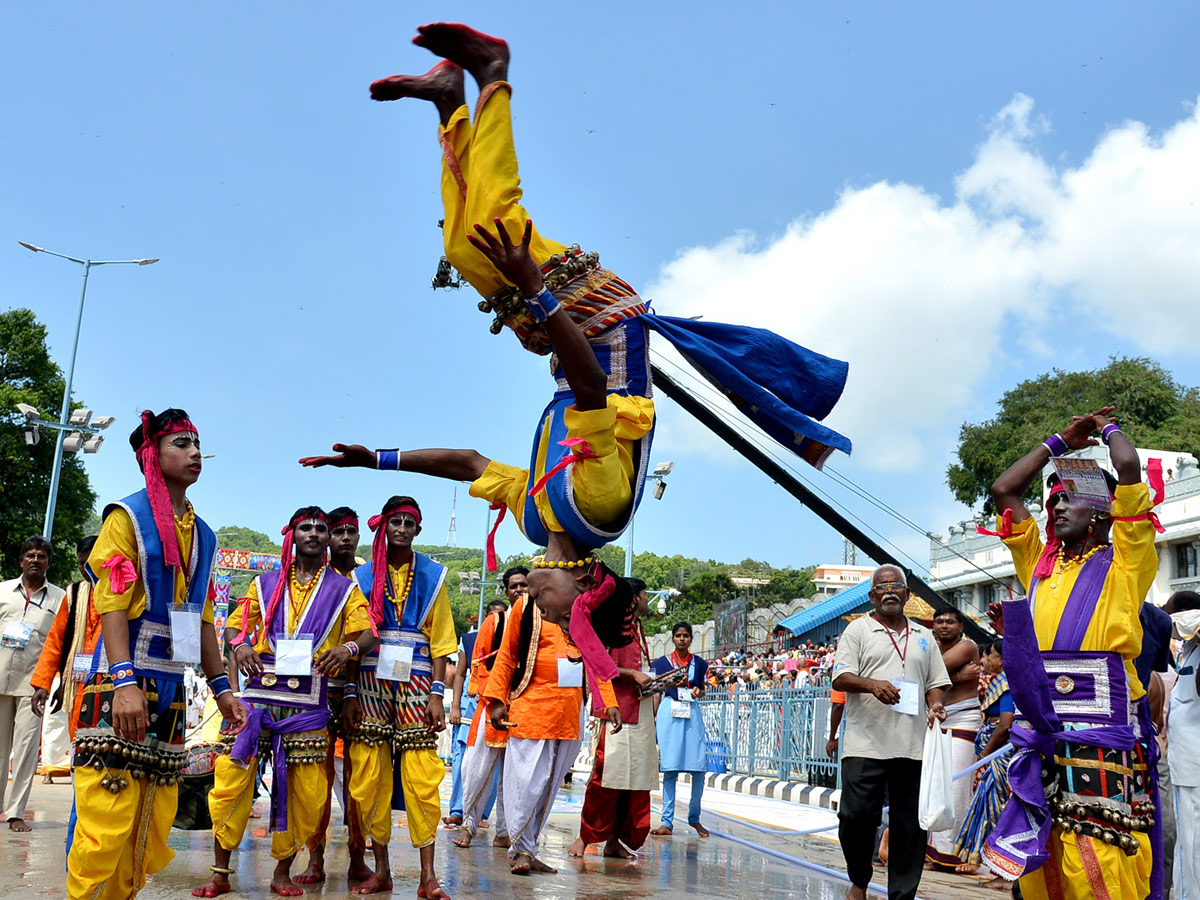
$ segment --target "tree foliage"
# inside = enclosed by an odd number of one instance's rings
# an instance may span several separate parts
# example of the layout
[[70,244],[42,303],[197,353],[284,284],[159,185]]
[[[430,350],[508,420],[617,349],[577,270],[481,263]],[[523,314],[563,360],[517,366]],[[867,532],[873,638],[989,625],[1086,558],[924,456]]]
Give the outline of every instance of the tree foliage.
[[[1137,447],[1184,451],[1200,456],[1200,389],[1178,385],[1169,372],[1151,358],[1112,358],[1104,368],[1080,372],[1053,371],[1021,383],[1000,398],[998,415],[985,422],[961,426],[957,461],[947,468],[947,482],[957,499],[972,507],[982,499],[984,513],[995,512],[990,494],[991,484],[1014,462],[1048,436],[1068,425],[1071,417],[1112,404],[1125,433]],[[1026,500],[1038,500],[1041,488],[1036,482],[1031,485]]]
[[[16,309],[0,312],[0,577],[9,578],[17,576],[19,547],[28,536],[42,533],[54,455],[56,432],[42,428],[40,443],[27,447],[23,432],[25,419],[16,409],[18,401],[37,407],[45,419],[58,419],[65,384],[60,367],[52,361],[46,343],[46,330],[29,309]],[[49,579],[61,585],[69,582],[76,571],[75,545],[85,535],[85,526],[97,499],[78,454],[64,453],[52,535],[54,550]]]

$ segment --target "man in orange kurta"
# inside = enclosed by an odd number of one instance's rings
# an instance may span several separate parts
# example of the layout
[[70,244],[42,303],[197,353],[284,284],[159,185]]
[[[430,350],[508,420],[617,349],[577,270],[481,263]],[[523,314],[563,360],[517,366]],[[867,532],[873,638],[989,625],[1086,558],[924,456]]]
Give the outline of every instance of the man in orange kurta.
[[482,694],[493,726],[509,731],[503,770],[504,812],[512,844],[509,851],[511,869],[516,874],[556,871],[537,859],[537,843],[564,775],[577,755],[582,731],[582,660],[558,626],[542,619],[534,600],[525,597],[513,607],[495,664]]

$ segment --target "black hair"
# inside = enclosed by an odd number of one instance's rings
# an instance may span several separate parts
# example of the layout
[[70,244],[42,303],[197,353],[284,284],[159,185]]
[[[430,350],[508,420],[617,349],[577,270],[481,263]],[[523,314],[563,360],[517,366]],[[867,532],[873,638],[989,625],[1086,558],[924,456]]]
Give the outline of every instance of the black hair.
[[1189,590],[1181,590],[1172,594],[1167,603],[1173,604],[1173,609],[1177,612],[1200,609],[1200,593]]
[[636,595],[646,591],[647,587],[646,582],[639,578],[631,577],[626,579],[634,595]]
[[[168,427],[182,422],[191,421],[187,411],[177,408],[168,408],[157,414],[152,414],[149,425],[150,433],[153,434],[164,430]],[[143,427],[140,420],[138,426],[130,433],[129,442],[136,455],[144,442]],[[139,459],[139,469],[144,469]],[[144,411],[143,415],[150,411]]]
[[381,514],[385,513],[400,506],[410,506],[417,510],[420,515],[420,507],[416,500],[409,496],[397,495],[391,497],[386,501],[381,510]]
[[612,593],[599,604],[592,615],[592,624],[598,638],[608,650],[626,646],[634,641],[634,631],[633,627],[637,602],[637,595],[632,589],[631,581],[617,575],[604,563],[598,562],[600,584],[607,577],[611,577],[615,584]]
[[308,506],[297,509],[289,520],[289,523],[294,522],[299,518],[306,520],[316,518],[329,518],[323,509],[318,506]]
[[1003,656],[1003,637],[998,637],[990,644],[989,651],[994,651],[1002,656]]
[[350,517],[357,519],[358,515],[356,511],[346,506],[340,506],[328,512],[328,517],[331,525],[336,521],[343,518]]
[[960,625],[966,625],[966,619],[963,613],[955,607],[937,609],[933,618],[935,620],[945,615],[952,615]]
[[[1116,477],[1106,469],[1101,468],[1100,471],[1104,478],[1110,493],[1115,494],[1118,484]],[[1053,473],[1048,477],[1046,482],[1047,488],[1052,488],[1062,481],[1056,473]]]
[[530,572],[528,568],[522,565],[516,565],[507,569],[503,574],[502,578],[503,588],[507,590],[509,586],[510,579],[517,574],[528,576]]
[[48,560],[52,560],[53,556],[53,549],[50,541],[40,534],[30,536],[24,541],[20,549],[19,558],[23,558],[27,552],[33,549],[43,550],[47,554]]
[[689,636],[694,636],[692,625],[686,622],[677,622],[672,628],[670,632],[672,636],[681,628],[686,630]]
[[98,535],[90,535],[85,537],[77,543],[76,548],[77,555],[89,555],[98,539]]
[[495,609],[503,612],[508,610],[508,605],[506,601],[500,598],[494,598],[485,604],[485,614],[486,614]]

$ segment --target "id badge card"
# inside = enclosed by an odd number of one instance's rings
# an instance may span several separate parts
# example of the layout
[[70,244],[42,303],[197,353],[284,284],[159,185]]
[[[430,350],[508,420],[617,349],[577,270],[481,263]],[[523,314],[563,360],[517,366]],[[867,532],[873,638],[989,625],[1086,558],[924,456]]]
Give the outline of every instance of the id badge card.
[[275,673],[280,676],[309,676],[312,672],[313,646],[314,640],[313,635],[299,635],[294,638],[288,639],[280,639],[276,641],[276,656]]
[[86,681],[91,669],[92,658],[90,654],[80,653],[76,653],[73,658],[73,677],[76,682]]
[[385,643],[380,646],[376,673],[378,678],[391,681],[406,682],[410,681],[413,658],[413,647],[392,643]]
[[0,637],[0,645],[4,648],[19,651],[24,650],[32,636],[33,630],[32,625],[22,622],[14,622],[6,626]]
[[172,661],[184,663],[199,663],[201,659],[201,613],[186,609],[172,609],[170,613],[171,645]]
[[692,689],[690,688],[682,687],[677,689],[678,701],[682,703],[690,703],[694,700]]
[[581,688],[583,683],[583,670],[582,661],[573,661],[566,657],[559,657],[557,661],[558,667],[558,686],[568,688]]
[[891,683],[900,690],[900,702],[892,707],[897,712],[904,715],[915,716],[919,713],[919,685],[915,680],[907,679],[893,679]]
[[[691,704],[688,702],[670,700],[670,714],[672,718],[679,719],[691,719]],[[682,695],[682,688],[680,692]]]

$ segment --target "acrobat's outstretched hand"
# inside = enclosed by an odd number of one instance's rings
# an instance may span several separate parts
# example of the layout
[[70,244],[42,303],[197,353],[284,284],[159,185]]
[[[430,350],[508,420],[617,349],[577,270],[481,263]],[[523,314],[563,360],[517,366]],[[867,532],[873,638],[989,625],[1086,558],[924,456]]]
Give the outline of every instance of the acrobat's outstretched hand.
[[329,456],[314,456],[301,458],[299,462],[302,466],[316,468],[326,466],[376,468],[376,453],[362,445],[336,443],[331,447],[335,455]]
[[474,225],[476,235],[468,235],[468,240],[493,264],[503,277],[518,288],[526,298],[533,298],[543,290],[544,284],[540,267],[533,258],[529,250],[532,238],[533,225],[531,220],[526,220],[521,243],[514,244],[500,218],[494,218],[495,235],[479,223]]

